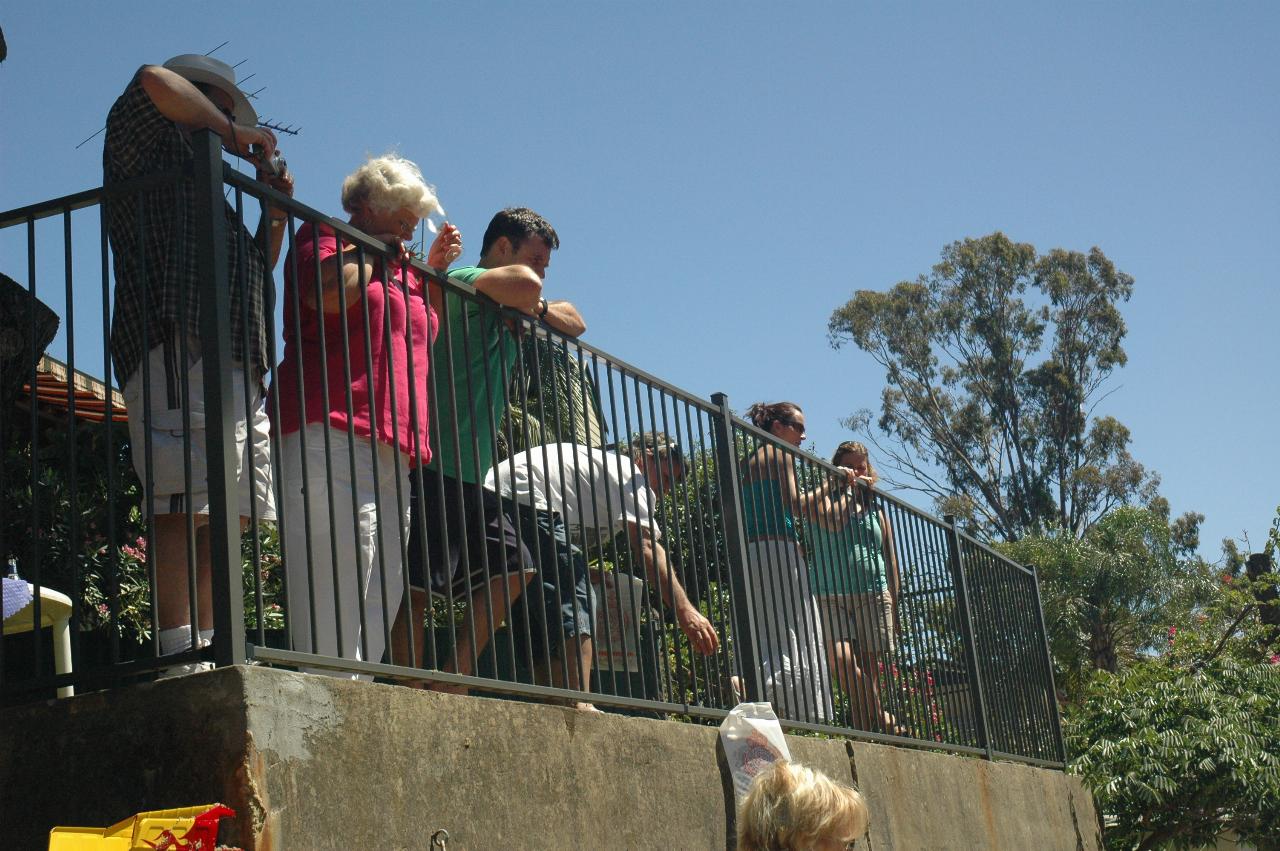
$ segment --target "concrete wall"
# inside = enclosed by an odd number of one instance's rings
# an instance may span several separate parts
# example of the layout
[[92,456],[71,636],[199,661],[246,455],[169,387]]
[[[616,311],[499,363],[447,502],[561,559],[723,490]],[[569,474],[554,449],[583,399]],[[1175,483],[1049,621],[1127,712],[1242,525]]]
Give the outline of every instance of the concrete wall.
[[[238,810],[236,824],[224,823],[222,840],[255,851],[274,849],[428,848],[434,830],[448,829],[451,849],[731,849],[732,793],[713,727],[603,715],[585,715],[566,708],[453,696],[244,666],[0,712],[0,849],[43,849],[51,825],[108,825],[137,811],[221,801]],[[880,746],[791,736],[792,756],[862,790],[873,812],[871,831],[861,845],[871,850],[945,848],[1058,849],[1101,848],[1092,801],[1076,779],[1051,770]]]

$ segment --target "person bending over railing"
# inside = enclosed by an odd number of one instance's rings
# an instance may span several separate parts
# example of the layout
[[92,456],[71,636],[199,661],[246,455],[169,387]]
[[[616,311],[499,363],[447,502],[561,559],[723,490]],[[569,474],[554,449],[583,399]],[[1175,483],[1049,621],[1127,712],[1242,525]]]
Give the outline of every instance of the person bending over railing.
[[[692,605],[667,559],[653,515],[659,497],[683,477],[684,467],[680,447],[664,433],[648,432],[633,439],[624,453],[566,443],[535,447],[499,462],[486,478],[485,487],[497,491],[508,504],[514,503],[524,537],[538,548],[539,577],[513,609],[510,621],[516,631],[517,652],[548,665],[552,684],[581,692],[589,689],[595,604],[584,553],[570,542],[570,534],[579,540],[606,540],[624,531],[642,560],[650,580],[658,585],[663,600],[675,610],[677,622],[697,652],[708,656],[719,646],[719,637],[710,622]],[[592,703],[576,703],[578,709],[593,710]]]
[[[272,386],[279,399],[285,534],[290,636],[294,650],[355,660],[380,661],[385,647],[386,617],[398,611],[403,591],[401,547],[408,532],[408,482],[411,463],[431,457],[427,392],[430,346],[437,328],[438,285],[430,284],[407,264],[405,246],[421,219],[433,212],[443,213],[432,188],[412,161],[390,155],[369,160],[343,182],[342,201],[352,226],[391,246],[393,257],[372,257],[325,225],[303,224],[285,266],[284,355]],[[428,264],[444,267],[462,252],[458,228],[445,224],[429,249]]]
[[857,441],[842,442],[833,454],[832,463],[853,470],[861,485],[827,496],[814,521],[809,526],[812,550],[810,559],[811,583],[817,596],[829,663],[852,702],[854,727],[906,736],[910,732],[882,707],[879,684],[880,661],[893,655],[898,627],[896,611],[900,582],[892,529],[887,514],[867,498],[878,477],[870,463],[867,448]]
[[[829,721],[833,715],[831,692],[816,602],[809,584],[809,575],[798,540],[797,515],[810,520],[833,488],[856,481],[852,470],[844,470],[844,478],[829,478],[816,489],[802,493],[796,481],[794,454],[763,440],[744,462],[742,500],[747,543],[747,581],[757,632],[760,672],[766,697],[785,719],[810,722]],[[803,411],[794,402],[754,403],[746,413],[752,423],[790,446],[799,446],[806,432]]]

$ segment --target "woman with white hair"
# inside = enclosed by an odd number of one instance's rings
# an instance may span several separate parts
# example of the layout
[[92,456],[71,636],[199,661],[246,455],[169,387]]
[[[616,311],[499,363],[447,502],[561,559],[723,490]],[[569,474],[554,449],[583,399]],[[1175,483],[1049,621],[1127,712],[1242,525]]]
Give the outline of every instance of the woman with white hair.
[[[400,605],[403,583],[401,552],[408,528],[408,475],[411,464],[431,458],[427,385],[430,347],[437,330],[438,285],[431,284],[408,265],[406,246],[421,219],[444,210],[414,162],[389,154],[369,160],[343,181],[342,202],[351,226],[390,246],[392,254],[385,257],[365,249],[327,225],[308,223],[299,228],[285,263],[284,354],[272,385],[280,403],[276,430],[281,436],[282,498],[291,640],[294,650],[377,663],[383,654],[388,626]],[[427,265],[442,269],[462,253],[461,236],[455,227],[445,223],[429,249]]]

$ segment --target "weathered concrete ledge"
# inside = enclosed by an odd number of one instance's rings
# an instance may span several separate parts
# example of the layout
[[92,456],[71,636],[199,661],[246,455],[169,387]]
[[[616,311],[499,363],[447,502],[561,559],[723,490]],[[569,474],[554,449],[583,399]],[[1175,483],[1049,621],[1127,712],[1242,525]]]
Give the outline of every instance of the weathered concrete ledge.
[[[0,711],[0,848],[44,850],[51,825],[108,825],[137,811],[222,801],[238,811],[236,825],[224,824],[223,839],[253,851],[285,849],[426,848],[435,829],[448,829],[450,849],[731,849],[732,794],[714,728],[609,715],[586,715],[564,708],[439,694],[251,667],[235,668]],[[858,743],[790,737],[792,757],[860,788],[874,813],[865,847],[879,851],[932,848],[1101,849],[1092,799],[1075,777],[1025,766]]]

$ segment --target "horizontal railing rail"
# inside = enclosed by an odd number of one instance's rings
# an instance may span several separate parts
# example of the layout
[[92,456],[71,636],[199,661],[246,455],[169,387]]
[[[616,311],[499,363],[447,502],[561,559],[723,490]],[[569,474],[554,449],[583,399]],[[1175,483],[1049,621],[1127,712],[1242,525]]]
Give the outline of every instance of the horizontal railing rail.
[[[56,689],[95,688],[248,659],[323,674],[604,707],[616,712],[716,720],[742,699],[768,700],[791,728],[1060,766],[1064,755],[1035,574],[943,521],[736,417],[723,396],[705,400],[574,336],[576,309],[537,301],[532,277],[506,290],[493,287],[479,267],[443,271],[360,230],[233,171],[201,146],[193,173],[78,193],[0,214],[0,258],[25,273],[27,358],[3,365],[0,488],[11,504],[0,527],[0,553],[17,565],[37,620],[66,609],[71,652],[55,659],[39,635],[0,628],[0,703],[41,698]],[[199,254],[187,288],[175,292],[144,198],[194,191]],[[78,418],[73,385],[56,409],[38,399],[35,363],[51,339],[70,376],[103,365],[106,417]],[[124,394],[131,422],[113,424],[112,371]],[[62,330],[44,329],[36,299],[49,302]]]

